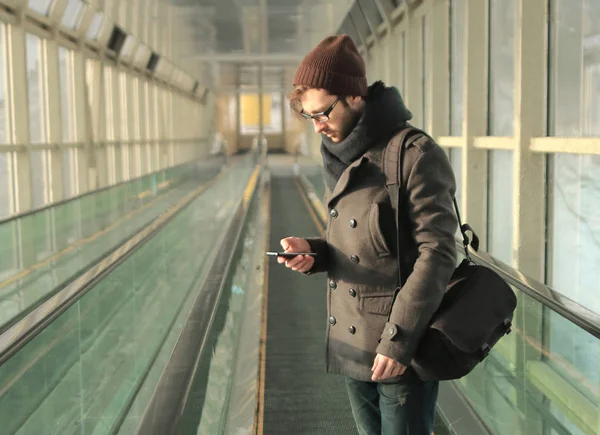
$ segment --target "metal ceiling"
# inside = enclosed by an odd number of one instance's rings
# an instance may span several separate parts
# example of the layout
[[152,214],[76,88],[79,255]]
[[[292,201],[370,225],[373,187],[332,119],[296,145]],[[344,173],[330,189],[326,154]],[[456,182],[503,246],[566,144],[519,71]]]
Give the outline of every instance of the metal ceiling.
[[174,56],[187,71],[192,71],[203,80],[202,85],[213,88],[222,87],[230,88],[259,86],[259,71],[257,63],[263,63],[262,85],[274,87],[282,85],[289,74],[288,66],[297,64],[313,42],[339,29],[341,22],[354,0],[169,0],[173,6],[178,28]]
[[286,83],[301,58],[325,36],[343,31],[350,34],[346,29],[350,10],[364,32],[368,20],[377,26],[383,19],[380,12],[387,12],[399,4],[398,0],[168,0],[174,7],[179,30],[175,46],[176,56],[188,71],[194,71],[204,81],[203,85],[213,88],[257,87],[259,83],[259,62],[263,65],[262,85],[276,87]]

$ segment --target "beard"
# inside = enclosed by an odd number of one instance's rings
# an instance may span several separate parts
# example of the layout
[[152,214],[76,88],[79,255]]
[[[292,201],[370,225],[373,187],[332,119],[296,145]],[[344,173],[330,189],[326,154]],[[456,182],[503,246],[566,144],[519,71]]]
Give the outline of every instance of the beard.
[[333,142],[339,143],[344,140],[357,125],[362,115],[363,111],[361,110],[356,110],[346,106],[346,115],[344,121],[338,130],[330,130],[323,132],[328,135]]

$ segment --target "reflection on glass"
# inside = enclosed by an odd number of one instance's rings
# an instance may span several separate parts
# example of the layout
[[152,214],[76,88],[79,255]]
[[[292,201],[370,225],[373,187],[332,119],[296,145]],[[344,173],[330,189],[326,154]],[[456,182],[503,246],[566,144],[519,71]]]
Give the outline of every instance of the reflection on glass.
[[41,82],[42,78],[41,51],[41,43],[40,38],[34,35],[26,33],[26,68],[28,88],[29,118],[30,143],[40,143],[43,139],[43,99]]
[[451,19],[450,24],[450,48],[451,52],[450,85],[450,136],[462,136],[463,108],[463,101],[464,55],[466,40],[466,0],[452,0],[449,2]]
[[552,178],[550,188],[551,204],[551,230],[549,237],[551,241],[550,262],[550,285],[559,292],[594,311],[600,314],[600,298],[598,298],[598,283],[600,279],[598,268],[600,261],[600,155],[583,155],[555,154],[552,158]]
[[[468,375],[455,383],[466,396],[478,415],[494,435],[517,434],[594,434],[597,428],[598,404],[598,356],[600,352],[599,340],[515,288],[519,305],[513,324],[512,333],[502,338],[487,358]],[[584,346],[586,350],[578,349]]]
[[28,7],[33,10],[45,16],[48,15],[49,10],[53,0],[28,0]]
[[86,38],[90,40],[95,41],[98,37],[104,21],[104,14],[101,12],[97,12],[93,17],[87,32]]
[[62,19],[62,25],[71,29],[75,29],[79,23],[80,18],[82,13],[84,9],[81,0],[69,0]]
[[489,105],[489,134],[493,136],[513,136],[514,112],[515,54],[516,10],[516,0],[490,0],[490,37],[489,84],[490,88]]
[[576,0],[566,1],[551,0],[550,5],[551,40],[550,88],[550,107],[551,113],[550,134],[557,136],[600,136],[600,130],[600,63],[600,4],[595,0]]
[[[209,270],[211,249],[219,242],[222,227],[226,227],[234,214],[232,210],[248,181],[253,166],[244,163],[212,186],[130,257],[98,283],[0,367],[0,418],[3,434],[107,434],[119,431],[121,412],[131,409],[129,417],[137,421],[150,399],[164,365],[156,357],[173,328],[176,340],[179,330],[173,326],[175,320],[183,321],[184,317],[178,317],[180,309],[187,312],[198,288],[195,283],[204,281]],[[140,389],[144,382],[150,382],[150,388]],[[146,377],[147,373],[159,373],[156,377]],[[134,401],[140,405],[129,407]],[[171,273],[177,279],[168,279]]]
[[495,257],[509,265],[513,264],[513,252],[512,243],[513,225],[512,221],[513,217],[513,155],[512,151],[506,150],[493,150],[489,152],[489,178],[488,201],[488,251]]

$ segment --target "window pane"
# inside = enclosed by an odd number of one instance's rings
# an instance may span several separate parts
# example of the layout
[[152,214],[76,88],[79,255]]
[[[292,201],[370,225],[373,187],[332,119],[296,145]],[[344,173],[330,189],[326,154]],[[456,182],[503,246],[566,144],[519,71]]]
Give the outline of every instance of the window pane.
[[462,148],[450,148],[449,153],[449,158],[455,175],[456,183],[456,199],[460,208],[462,204]]
[[65,198],[70,197],[74,195],[74,184],[72,179],[73,167],[75,163],[72,153],[73,149],[65,149],[63,152],[63,190]]
[[357,46],[360,44],[360,37],[355,26],[352,21],[350,15],[348,15],[344,21],[342,25],[342,27],[347,35],[351,37]]
[[[8,153],[0,153],[0,218],[7,217],[10,213],[10,154]],[[5,60],[4,56],[5,30],[4,24],[0,23],[0,143],[7,143],[6,118],[6,111],[7,105],[5,97],[4,80],[4,64]]]
[[550,188],[552,225],[549,236],[551,240],[550,283],[552,287],[580,304],[600,313],[600,300],[598,296],[597,287],[600,276],[597,269],[600,262],[600,155],[581,155],[557,154],[552,157],[552,167],[553,175]]
[[507,264],[512,265],[513,259],[512,239],[513,227],[512,221],[513,215],[513,155],[512,151],[504,150],[493,150],[489,152],[489,170],[488,211],[488,251],[494,256]]
[[428,84],[428,76],[430,68],[429,62],[430,64],[429,33],[429,18],[425,15],[422,19],[422,98],[423,102],[422,107],[423,111],[422,116],[422,126],[424,129],[428,129],[428,123],[429,119],[428,115],[429,105],[429,99],[431,88]]
[[104,16],[102,12],[97,12],[92,19],[87,33],[86,38],[92,40],[96,40],[102,27],[102,25],[104,20]]
[[70,59],[72,52],[64,47],[59,47],[59,71],[60,85],[61,107],[62,129],[62,142],[74,142],[72,113],[71,108],[72,96],[70,90],[70,84],[69,80],[72,75],[69,70],[71,64]]
[[43,141],[42,106],[41,72],[41,41],[37,36],[30,34],[26,34],[26,60],[28,91],[29,115],[29,121],[30,143],[39,143]]
[[383,8],[387,15],[391,14],[391,13],[396,7],[398,2],[397,2],[393,0],[380,0],[380,2]]
[[551,52],[550,79],[551,83],[550,102],[551,113],[550,134],[558,136],[600,136],[600,37],[600,3],[596,0],[573,0],[567,1],[551,0]]
[[351,16],[357,28],[360,35],[364,38],[371,34],[369,26],[363,14],[356,3],[351,10]]
[[464,75],[463,71],[464,55],[466,39],[466,0],[450,0],[450,13],[451,17],[450,40],[451,61],[450,74],[450,135],[455,136],[462,136],[463,109],[463,83]]
[[65,10],[61,24],[71,29],[75,29],[79,22],[80,17],[83,10],[83,3],[79,0],[69,0],[68,4]]
[[6,97],[4,85],[5,51],[5,28],[4,24],[0,23],[0,143],[7,143],[7,123],[6,112],[8,105],[6,101]]
[[406,33],[402,32],[400,38],[401,38],[400,47],[400,65],[399,72],[400,70],[399,85],[399,90],[403,97],[405,97],[405,91],[406,69],[406,41],[405,34]]
[[516,20],[516,0],[490,0],[490,71],[489,83],[490,89],[489,112],[489,134],[493,136],[513,136],[514,108],[514,94],[515,44]]
[[44,174],[45,170],[44,157],[45,151],[32,151],[30,154],[30,166],[32,185],[32,208],[38,208],[46,204],[45,189],[45,176]]
[[10,157],[9,153],[2,152],[0,155],[0,219],[6,217],[10,214],[10,173],[9,169],[10,161]]
[[28,7],[33,10],[45,16],[48,15],[49,10],[53,0],[29,0],[28,3]]
[[357,0],[365,15],[366,15],[370,22],[375,28],[383,22],[383,18],[379,12],[375,3],[371,0]]

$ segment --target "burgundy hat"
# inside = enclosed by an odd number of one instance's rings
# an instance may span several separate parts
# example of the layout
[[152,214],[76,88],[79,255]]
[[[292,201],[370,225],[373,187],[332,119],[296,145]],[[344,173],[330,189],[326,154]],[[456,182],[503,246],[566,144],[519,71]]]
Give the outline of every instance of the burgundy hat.
[[349,35],[339,35],[325,38],[309,53],[303,59],[294,77],[294,85],[303,85],[312,88],[326,89],[332,95],[367,96],[368,91],[365,62],[359,53],[355,43]]

